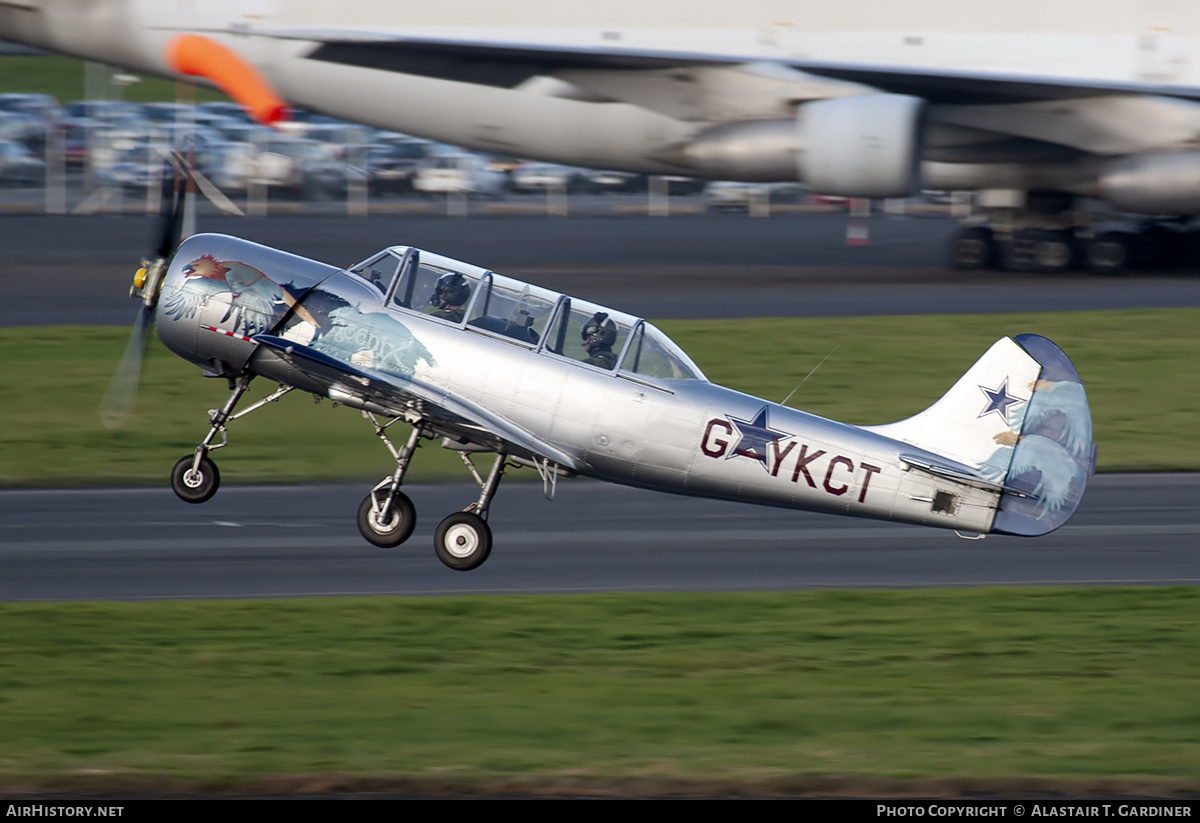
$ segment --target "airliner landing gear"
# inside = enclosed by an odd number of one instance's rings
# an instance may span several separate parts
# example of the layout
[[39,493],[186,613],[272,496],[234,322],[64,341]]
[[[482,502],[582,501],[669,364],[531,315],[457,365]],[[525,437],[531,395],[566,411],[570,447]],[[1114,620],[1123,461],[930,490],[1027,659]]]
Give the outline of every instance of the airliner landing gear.
[[1094,274],[1108,276],[1120,274],[1127,268],[1134,256],[1134,236],[1128,233],[1114,232],[1103,232],[1092,239],[1085,245],[1085,262],[1087,270]]
[[995,257],[995,243],[991,229],[980,226],[962,227],[951,242],[950,253],[950,264],[953,268],[964,271],[984,270],[992,268]]
[[1122,274],[1131,268],[1164,268],[1195,255],[1197,233],[1189,220],[1147,220],[1139,223],[1124,215],[1088,211],[1076,208],[1070,196],[1054,192],[1030,192],[1023,207],[987,207],[966,221],[951,240],[948,261],[951,267],[964,271],[995,269],[1014,272],[1058,273],[1074,269],[1083,269],[1093,274],[1107,276]]

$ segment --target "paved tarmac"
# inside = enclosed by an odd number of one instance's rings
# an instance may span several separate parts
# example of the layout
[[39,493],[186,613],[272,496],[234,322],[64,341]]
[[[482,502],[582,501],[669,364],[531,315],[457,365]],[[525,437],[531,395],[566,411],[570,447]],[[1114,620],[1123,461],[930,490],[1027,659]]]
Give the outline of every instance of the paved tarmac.
[[588,481],[561,482],[555,502],[544,501],[540,483],[506,483],[496,496],[490,521],[496,540],[489,561],[471,573],[447,570],[434,556],[432,536],[438,520],[475,497],[474,486],[448,485],[406,487],[419,511],[416,533],[404,546],[384,551],[368,544],[358,535],[353,516],[369,485],[224,487],[210,502],[196,507],[179,501],[169,489],[0,490],[0,600],[124,600],[401,594],[418,595],[625,591],[706,591],[1041,585],[1195,585],[1200,583],[1200,475],[1110,475],[1094,478],[1075,517],[1057,532],[1036,539],[996,536],[969,542],[949,531],[663,495]]
[[[201,218],[197,229],[232,234],[339,265],[349,265],[390,244],[414,245],[652,319],[781,316],[825,316],[995,312],[1200,306],[1200,274],[1181,271],[1103,279],[1076,272],[1056,276],[959,272],[943,267],[946,247],[957,225],[944,217],[872,218],[868,248],[845,246],[846,215],[792,213],[761,220],[739,215],[688,215],[670,218],[503,216],[469,218],[395,215],[353,220],[333,217]],[[37,215],[0,215],[0,326],[71,323],[125,325],[132,321],[137,305],[125,295],[140,257],[149,253],[158,222],[144,217],[48,217]]]

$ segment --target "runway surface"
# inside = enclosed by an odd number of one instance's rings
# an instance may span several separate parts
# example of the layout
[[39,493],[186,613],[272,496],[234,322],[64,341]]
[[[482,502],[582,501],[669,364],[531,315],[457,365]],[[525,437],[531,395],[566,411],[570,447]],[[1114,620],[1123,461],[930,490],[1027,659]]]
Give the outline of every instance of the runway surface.
[[431,547],[437,520],[475,497],[474,487],[452,485],[407,487],[420,515],[416,532],[406,545],[386,551],[367,544],[358,534],[353,517],[368,486],[226,487],[206,505],[194,506],[178,501],[168,489],[0,490],[0,600],[122,600],[366,595],[377,594],[421,595],[628,591],[707,591],[1025,585],[1196,585],[1200,580],[1200,475],[1113,475],[1094,478],[1075,517],[1059,531],[1037,539],[994,536],[969,542],[948,531],[670,496],[584,481],[561,482],[555,502],[544,501],[540,483],[506,483],[495,498],[490,522],[496,538],[490,559],[478,570],[464,574],[442,567]]
[[[964,313],[1200,306],[1200,276],[1186,270],[1103,279],[1076,272],[1057,276],[959,272],[944,268],[945,250],[957,224],[946,218],[871,219],[869,248],[847,248],[845,215],[786,214],[763,220],[739,215],[689,215],[671,218],[498,216],[466,219],[397,215],[366,218],[274,217],[268,219],[202,218],[197,229],[233,234],[338,265],[349,265],[390,244],[414,245],[648,318],[683,318]],[[56,217],[9,215],[0,217],[0,294],[0,326],[70,323],[124,325],[131,323],[137,305],[125,295],[140,257],[149,253],[157,221],[142,217]]]

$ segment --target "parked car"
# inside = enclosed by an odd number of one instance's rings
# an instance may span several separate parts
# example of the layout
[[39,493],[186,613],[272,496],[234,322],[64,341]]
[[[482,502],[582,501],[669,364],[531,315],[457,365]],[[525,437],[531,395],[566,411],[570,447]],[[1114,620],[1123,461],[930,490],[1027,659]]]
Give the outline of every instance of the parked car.
[[45,177],[45,165],[43,161],[34,156],[27,146],[13,140],[0,141],[0,186],[22,186],[29,187],[42,185]]
[[13,111],[0,110],[0,140],[8,140],[22,143],[37,155],[44,154],[46,142],[47,122],[31,114]]
[[506,183],[506,176],[502,173],[490,170],[485,159],[475,154],[452,154],[428,158],[420,164],[413,178],[413,187],[416,191],[427,194],[463,193],[496,195],[500,193]]
[[320,199],[345,193],[347,184],[347,166],[332,157],[322,144],[304,139],[274,136],[267,143],[257,146],[251,161],[251,182],[287,191],[297,197],[308,199]]
[[369,147],[367,155],[367,168],[370,191],[374,196],[388,193],[402,194],[413,190],[413,178],[421,162],[427,155],[427,144],[423,141],[412,139],[403,141],[392,140],[382,143],[375,143]]
[[774,203],[797,202],[804,194],[803,188],[797,183],[753,183],[734,181],[716,181],[708,184],[705,189],[707,207],[711,210],[737,210],[748,211],[758,197],[759,202]]
[[216,101],[198,104],[196,109],[217,114],[246,123],[252,122],[252,118],[240,104],[234,102],[224,101]]
[[663,177],[667,185],[668,193],[672,195],[691,196],[704,191],[708,181],[696,178],[674,175],[669,175]]
[[72,103],[67,107],[67,114],[74,118],[90,118],[100,121],[126,121],[143,118],[141,106],[129,101],[96,99],[98,100],[79,100]]
[[88,164],[93,146],[99,137],[108,127],[105,121],[95,118],[78,116],[66,118],[62,125],[62,147],[65,164],[70,168],[82,168]]
[[65,115],[57,100],[52,95],[33,93],[5,93],[0,95],[0,111],[17,112],[35,117],[41,120],[48,120],[57,121],[62,119]]
[[250,143],[228,141],[213,145],[215,156],[208,177],[214,185],[227,194],[245,192],[254,170],[255,160],[255,149]]
[[509,186],[512,190],[523,193],[530,193],[552,191],[579,191],[585,184],[586,180],[581,169],[562,165],[539,163],[526,163],[509,173]]
[[648,177],[643,174],[606,170],[585,170],[583,174],[588,190],[594,194],[613,193],[635,193],[646,192],[648,185]]
[[143,190],[151,186],[163,186],[166,179],[172,175],[167,162],[168,150],[165,144],[139,143],[116,150],[110,163],[97,170],[97,178],[103,185],[132,190]]

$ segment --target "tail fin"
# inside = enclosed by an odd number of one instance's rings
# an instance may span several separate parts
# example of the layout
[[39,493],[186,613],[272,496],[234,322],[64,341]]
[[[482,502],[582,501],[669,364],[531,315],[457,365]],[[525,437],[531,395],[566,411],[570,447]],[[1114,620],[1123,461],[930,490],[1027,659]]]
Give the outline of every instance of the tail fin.
[[1040,535],[1056,529],[1072,515],[1094,470],[1096,450],[1092,440],[1091,417],[1085,393],[1076,370],[1058,346],[1042,336],[1028,334],[1000,340],[933,406],[909,419],[869,430],[913,445],[971,467],[1003,489],[991,531],[1011,534]]

